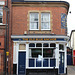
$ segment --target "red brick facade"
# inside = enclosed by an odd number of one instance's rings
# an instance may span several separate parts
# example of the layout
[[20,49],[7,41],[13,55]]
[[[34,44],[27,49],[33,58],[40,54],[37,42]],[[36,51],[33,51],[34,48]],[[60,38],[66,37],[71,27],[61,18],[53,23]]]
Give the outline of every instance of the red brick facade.
[[[24,3],[26,4],[22,3],[12,3],[11,5],[11,0],[8,0],[8,6],[10,11],[9,16],[9,57],[8,70],[9,74],[12,74],[13,72],[13,44],[11,40],[11,35],[24,35],[24,31],[27,31],[27,34],[49,34],[64,35],[68,35],[65,33],[65,29],[61,29],[61,13],[67,14],[68,10],[68,5],[66,4],[60,3],[62,4],[56,3],[55,4],[53,3],[52,2],[51,6],[48,6],[51,4],[45,3],[44,4],[38,3]],[[49,31],[40,31],[42,30],[36,31],[30,31],[29,28],[29,12],[34,12],[34,11],[38,12],[42,12],[46,11],[51,12],[51,30]],[[4,30],[2,30],[2,32],[0,28],[1,33],[0,34],[3,34],[4,36]],[[5,40],[3,38],[1,41],[0,39],[1,42]],[[3,42],[2,47],[4,47],[4,43]],[[6,22],[5,19],[6,18],[4,18],[4,22]],[[4,13],[4,17],[6,16]],[[2,59],[1,61],[3,61]]]
[[[4,68],[4,49],[5,51],[4,46],[4,40],[5,40],[4,36],[0,36],[0,74],[3,74]],[[1,32],[2,32],[2,31],[1,30]]]
[[[28,21],[27,22],[28,18],[28,12],[30,11],[34,11],[34,10],[38,12],[38,11],[42,11],[40,12],[45,11],[51,11],[51,14],[52,18],[51,16],[52,22],[51,20],[52,25],[52,29],[49,34],[53,34],[52,33],[59,35],[67,35],[65,33],[65,29],[61,29],[61,13],[67,14],[67,12],[66,8],[62,7],[47,7],[49,8],[45,7],[32,7],[18,6],[13,6],[12,9],[12,35],[23,35],[25,30],[26,31],[28,32],[28,35],[30,30],[27,30],[28,26],[27,27]],[[34,32],[34,31],[33,30],[33,32]],[[40,34],[41,34],[41,33],[40,32]]]

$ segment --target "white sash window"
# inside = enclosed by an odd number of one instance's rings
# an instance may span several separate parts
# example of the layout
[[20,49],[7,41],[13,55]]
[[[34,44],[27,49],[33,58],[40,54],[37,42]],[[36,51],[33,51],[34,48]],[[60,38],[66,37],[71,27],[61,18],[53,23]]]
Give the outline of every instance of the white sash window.
[[0,6],[0,23],[3,23],[3,8],[4,7]]
[[50,13],[41,13],[41,29],[44,30],[50,30]]
[[38,23],[39,19],[38,21],[39,17],[39,14],[37,13],[30,13],[30,30],[36,30],[40,27],[37,26],[39,25]]

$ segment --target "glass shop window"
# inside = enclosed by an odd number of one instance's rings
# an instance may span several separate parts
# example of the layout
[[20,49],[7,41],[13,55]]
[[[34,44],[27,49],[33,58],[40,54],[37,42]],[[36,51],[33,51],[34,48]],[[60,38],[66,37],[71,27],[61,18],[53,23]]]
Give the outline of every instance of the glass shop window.
[[64,45],[60,44],[59,45],[59,50],[64,50]]
[[42,44],[41,43],[37,43],[36,46],[37,47],[42,47]]
[[49,44],[48,43],[44,43],[43,46],[44,47],[49,47]]
[[54,43],[50,43],[50,47],[56,47],[56,44]]
[[48,48],[44,48],[43,51],[43,57],[53,57],[53,52],[54,50],[50,48],[46,49]]
[[35,43],[31,43],[30,42],[29,47],[35,47]]
[[19,44],[19,50],[26,50],[26,45],[24,44]]
[[39,54],[41,57],[42,53],[42,49],[38,48],[33,48],[35,49],[30,49],[29,53],[30,51],[29,56],[34,58],[34,57],[38,58]]
[[[50,48],[49,43],[42,43],[44,44],[40,43],[30,43],[29,46],[29,56],[30,58],[34,58],[43,57],[44,58],[49,57],[53,57],[54,52],[54,48]],[[52,42],[51,47],[56,47],[56,45],[57,44],[53,43]],[[35,47],[35,45],[36,45],[36,46]],[[42,45],[43,45],[43,46],[42,47]],[[46,49],[46,47],[47,47],[47,48]]]

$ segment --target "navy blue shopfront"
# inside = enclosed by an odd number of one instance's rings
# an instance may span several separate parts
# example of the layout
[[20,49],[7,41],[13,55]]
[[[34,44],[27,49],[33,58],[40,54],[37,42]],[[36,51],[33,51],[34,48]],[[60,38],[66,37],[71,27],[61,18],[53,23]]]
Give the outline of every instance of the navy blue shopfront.
[[[65,44],[67,43],[66,40],[67,42],[67,37],[63,38],[64,37],[60,38],[59,37],[59,36],[55,38],[52,37],[54,36],[50,36],[51,37],[49,38],[48,38],[49,36],[43,36],[45,37],[43,38],[42,39],[43,35],[42,37],[41,36],[37,36],[37,38],[33,36],[32,37],[30,36],[24,36],[24,38],[21,38],[21,36],[18,38],[13,38],[13,39],[15,42],[18,41],[17,44],[17,48],[15,45],[14,48],[15,46],[18,50],[19,49],[18,51],[17,54],[18,52],[17,56],[18,60],[17,65],[18,69],[17,67],[17,74],[20,75],[39,75],[37,74],[42,75],[52,75],[56,74],[54,75],[63,74],[65,73],[66,75],[66,70],[67,66],[66,68],[67,65],[65,65],[66,61],[65,63],[66,56],[65,58],[66,54],[66,48]],[[23,47],[25,47],[24,50],[23,50],[22,46]],[[18,48],[22,48],[22,49],[20,49]],[[38,38],[40,37],[42,38]],[[30,38],[27,38],[28,37]]]
[[18,75],[25,75],[26,73],[26,52],[19,52],[18,61]]

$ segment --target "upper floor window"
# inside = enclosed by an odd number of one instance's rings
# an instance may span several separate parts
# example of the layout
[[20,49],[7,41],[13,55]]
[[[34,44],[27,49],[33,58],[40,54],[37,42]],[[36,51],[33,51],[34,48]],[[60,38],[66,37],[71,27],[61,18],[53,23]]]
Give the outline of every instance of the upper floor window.
[[31,12],[30,15],[30,30],[39,30],[39,28],[42,30],[50,30],[50,13],[46,12],[45,13],[41,13]]
[[30,30],[35,30],[36,29],[37,31],[38,27],[38,24],[39,14],[37,13],[30,13]]
[[4,7],[0,6],[0,23],[2,23],[2,22],[3,18],[2,20],[3,16],[3,8]]
[[50,13],[41,13],[41,29],[48,30],[50,29]]

